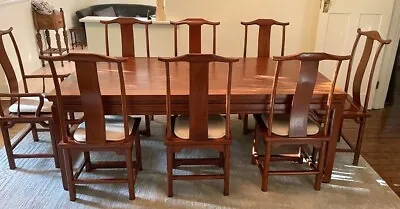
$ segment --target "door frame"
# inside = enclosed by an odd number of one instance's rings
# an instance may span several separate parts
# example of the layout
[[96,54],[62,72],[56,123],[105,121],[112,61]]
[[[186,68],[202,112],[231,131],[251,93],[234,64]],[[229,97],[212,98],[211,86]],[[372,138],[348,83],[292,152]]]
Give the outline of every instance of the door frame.
[[382,64],[378,79],[379,86],[376,90],[372,107],[374,109],[380,109],[384,108],[390,81],[391,76],[393,69],[399,43],[400,37],[400,0],[395,0],[392,16],[390,24],[390,28],[388,33],[388,37],[382,37],[385,39],[391,39],[392,43],[387,46],[383,54]]

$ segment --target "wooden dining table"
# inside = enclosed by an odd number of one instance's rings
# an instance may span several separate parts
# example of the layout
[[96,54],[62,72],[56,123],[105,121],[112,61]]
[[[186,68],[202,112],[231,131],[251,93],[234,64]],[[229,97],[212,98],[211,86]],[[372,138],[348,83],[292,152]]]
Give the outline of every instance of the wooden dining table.
[[[165,65],[156,58],[130,58],[123,64],[127,98],[127,112],[132,115],[166,115],[166,80]],[[267,58],[244,58],[233,64],[232,79],[231,113],[261,114],[267,111],[269,103],[269,98],[272,92],[272,86],[273,78],[277,63]],[[105,114],[121,114],[119,79],[116,65],[108,63],[98,63],[98,74],[103,100]],[[172,108],[172,114],[183,114],[188,113],[188,77],[189,63],[175,63],[170,65],[171,78]],[[225,98],[227,79],[228,65],[223,63],[210,63],[209,80],[209,109],[210,113],[225,113]],[[330,182],[333,167],[337,140],[339,135],[343,106],[346,95],[341,89],[336,88],[332,104],[333,113],[331,127],[331,139],[328,144],[328,152],[324,172],[324,183]],[[283,63],[281,77],[277,92],[280,97],[276,103],[282,111],[287,111],[290,106],[291,96],[295,93],[300,64],[297,60]],[[79,91],[75,73],[62,82],[61,88],[65,112],[78,112],[82,111]],[[311,109],[320,109],[325,101],[330,89],[330,80],[320,73],[317,79]],[[60,125],[56,101],[55,90],[46,96],[53,102],[53,114],[55,125],[55,131],[54,136],[61,141]],[[64,188],[66,188],[65,179],[63,175]],[[61,151],[59,151],[60,159],[62,159]],[[61,174],[65,166],[61,166]]]

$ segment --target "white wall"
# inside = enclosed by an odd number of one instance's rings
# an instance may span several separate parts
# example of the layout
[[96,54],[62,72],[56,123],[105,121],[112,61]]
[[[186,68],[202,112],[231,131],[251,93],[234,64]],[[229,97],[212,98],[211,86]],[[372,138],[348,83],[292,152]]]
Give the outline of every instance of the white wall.
[[[30,1],[26,1],[0,6],[0,27],[1,31],[13,26],[14,30],[13,32],[20,50],[26,72],[26,73],[30,73],[36,70],[41,66],[40,61],[38,58],[38,48],[36,43],[35,32],[33,24]],[[49,0],[47,1],[57,9],[63,8],[65,15],[67,28],[72,27],[72,19],[77,9],[81,8],[80,4],[84,4],[87,2],[80,0]],[[5,44],[10,58],[17,74],[20,78],[20,71],[17,63],[17,59],[14,53],[11,42],[8,37],[5,37]],[[7,92],[8,90],[5,78],[2,69],[0,75],[0,92]],[[52,39],[55,39],[53,35]]]

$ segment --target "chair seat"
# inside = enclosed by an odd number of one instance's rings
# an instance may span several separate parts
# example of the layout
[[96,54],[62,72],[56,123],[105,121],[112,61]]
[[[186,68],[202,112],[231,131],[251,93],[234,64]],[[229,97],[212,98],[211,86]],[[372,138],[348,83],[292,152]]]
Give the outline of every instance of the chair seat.
[[[119,115],[106,115],[105,118],[106,141],[121,141],[125,139],[124,126],[123,117]],[[82,143],[86,142],[86,136],[85,121],[78,126],[72,137],[77,141]],[[133,117],[128,117],[129,133],[130,134],[132,133],[135,121]]]
[[[35,113],[38,107],[40,101],[39,97],[22,97],[20,100],[20,112],[23,113]],[[45,98],[44,101],[43,106],[41,110],[41,112],[45,113],[49,113],[51,112],[52,102],[51,102]],[[10,106],[8,110],[12,113],[17,113],[18,111],[18,102],[16,102]]]
[[[225,122],[225,118],[220,115],[209,115],[208,120],[208,138],[211,139],[216,139],[224,137],[226,135]],[[175,120],[174,132],[177,137],[184,139],[189,139],[189,116],[178,116]]]
[[[274,114],[274,119],[272,127],[272,133],[281,136],[287,136],[289,135],[289,131],[290,115],[288,114],[276,114],[275,116]],[[314,122],[312,120],[308,120],[307,129],[307,134],[310,135],[315,135],[319,133],[320,129],[318,125]],[[263,113],[262,118],[264,122],[267,126],[268,128],[268,115]]]

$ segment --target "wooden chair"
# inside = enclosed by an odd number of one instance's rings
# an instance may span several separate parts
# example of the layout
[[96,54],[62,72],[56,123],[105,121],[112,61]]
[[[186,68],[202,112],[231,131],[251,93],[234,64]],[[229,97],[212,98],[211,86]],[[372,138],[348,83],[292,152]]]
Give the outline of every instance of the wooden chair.
[[202,48],[202,37],[201,39],[202,31],[202,26],[205,25],[212,25],[213,29],[213,53],[215,56],[216,52],[216,26],[220,24],[220,22],[214,22],[208,21],[204,19],[198,18],[188,18],[183,20],[175,22],[173,21],[169,22],[174,26],[174,47],[175,53],[174,51],[175,56],[178,56],[178,36],[177,29],[179,25],[188,25],[189,29],[189,53],[202,53],[201,46]]
[[[359,128],[357,137],[357,141],[355,147],[341,132],[341,136],[350,147],[350,149],[338,149],[337,152],[354,152],[353,165],[358,165],[361,149],[366,120],[370,116],[368,112],[368,107],[372,85],[373,78],[379,56],[384,46],[391,43],[391,40],[384,40],[377,31],[362,31],[358,28],[357,32],[358,34],[351,53],[352,58],[348,67],[345,86],[345,92],[349,94],[345,102],[345,109],[343,115],[343,120],[352,120],[359,124]],[[356,70],[352,85],[352,96],[349,95],[350,91],[349,89],[354,57],[361,37],[365,37],[366,40],[361,59]],[[361,91],[364,77],[367,76],[366,71],[373,50],[373,46],[375,41],[379,42],[379,46],[375,52],[375,53],[369,74],[366,95],[363,103],[361,103]]]
[[[109,41],[109,37],[108,28],[109,24],[119,24],[121,28],[121,33],[122,53],[122,57],[135,57],[134,29],[134,24],[139,24],[144,25],[145,29],[146,43],[146,47],[147,57],[150,57],[149,38],[149,30],[148,26],[153,23],[150,21],[142,21],[135,18],[125,17],[120,17],[113,20],[107,21],[99,21],[105,25],[105,33],[106,51],[106,55],[110,57]],[[140,133],[147,136],[151,136],[150,126],[150,118],[153,118],[153,116],[145,115],[145,124],[146,128],[145,130]]]
[[[230,128],[230,105],[231,91],[232,69],[232,63],[238,61],[238,59],[230,59],[214,55],[188,54],[180,57],[170,58],[159,58],[159,60],[165,62],[166,67],[167,87],[166,107],[167,109],[167,128],[165,140],[165,144],[167,147],[167,165],[168,187],[168,197],[173,197],[173,180],[189,180],[212,179],[224,179],[224,195],[229,195],[230,146],[232,142]],[[227,71],[226,113],[226,118],[219,115],[209,115],[208,105],[209,91],[209,62],[222,62],[229,63],[229,67]],[[189,62],[189,94],[188,103],[189,115],[172,116],[171,101],[173,97],[171,94],[170,67],[171,62]],[[216,165],[224,168],[223,174],[215,175],[174,175],[172,169],[182,165]],[[194,159],[176,159],[175,153],[187,148],[190,149],[196,148],[209,149],[214,149],[220,153],[220,158]]]
[[[113,58],[92,54],[71,53],[66,55],[54,57],[47,57],[41,56],[41,59],[49,61],[55,87],[57,106],[59,112],[62,140],[57,147],[64,152],[65,167],[70,197],[71,202],[76,199],[76,184],[128,183],[129,189],[129,199],[135,199],[134,187],[137,171],[141,169],[141,163],[140,138],[138,131],[140,122],[140,118],[133,118],[128,116],[126,110],[127,108],[125,86],[122,64],[126,59],[124,58]],[[84,122],[74,129],[67,130],[69,122],[66,120],[61,89],[57,77],[57,73],[54,65],[54,61],[62,61],[75,61],[76,75],[81,96]],[[104,116],[104,110],[98,77],[97,66],[97,62],[108,62],[117,65],[119,74],[121,94],[121,109],[122,114],[117,116]],[[123,179],[81,179],[79,177],[85,166],[87,171],[98,168],[127,168],[127,178]],[[94,163],[90,161],[90,151],[124,153],[125,157],[125,161],[119,162],[102,162]],[[72,165],[71,152],[84,152],[85,160],[75,174],[73,174]],[[132,161],[132,154],[133,146],[135,146],[136,156],[136,161]]]
[[[0,104],[0,126],[8,159],[10,169],[16,169],[15,160],[17,158],[54,158],[56,167],[59,167],[56,142],[53,136],[53,120],[51,116],[51,109],[52,103],[48,101],[43,93],[28,93],[27,79],[32,77],[25,75],[23,63],[17,44],[12,32],[13,28],[9,28],[8,30],[0,30],[0,63],[6,77],[10,93],[1,93],[0,98],[10,98],[8,110],[5,110]],[[38,131],[49,131],[50,133],[53,152],[52,154],[15,154],[13,151],[29,132],[32,132],[33,140],[39,142]],[[16,74],[5,48],[4,43],[4,36],[9,35],[16,54],[23,81],[24,88],[24,92],[20,94]],[[12,144],[9,134],[9,129],[15,126],[18,123],[27,123],[31,125],[25,128],[17,134],[16,139]],[[38,123],[46,129],[40,129],[36,127]]]
[[[276,71],[274,77],[272,95],[269,100],[268,114],[259,115],[255,115],[256,126],[253,149],[253,158],[258,166],[262,177],[262,182],[261,191],[267,191],[268,175],[316,175],[314,187],[316,190],[320,190],[322,179],[327,147],[327,143],[330,139],[330,119],[332,101],[338,74],[342,61],[350,59],[350,56],[339,56],[323,53],[304,53],[298,55],[279,57],[274,57],[273,60],[278,62]],[[328,116],[324,127],[309,118],[310,107],[317,78],[319,63],[324,60],[338,61],[337,68],[333,71],[333,79],[329,85],[330,90],[326,104],[324,107]],[[270,170],[270,162],[276,160],[286,160],[285,156],[272,154],[274,147],[283,145],[287,146],[291,145],[299,147],[306,145],[312,145],[316,151],[319,151],[318,164],[311,163],[311,169],[305,170],[293,170],[289,171],[275,170]],[[276,98],[280,94],[279,83],[281,67],[284,61],[298,60],[301,62],[299,72],[299,77],[297,83],[296,90],[291,104],[290,113],[276,113],[278,110],[275,105]],[[265,155],[259,155],[259,149],[261,138],[264,143],[265,149]]]
[[[270,44],[271,32],[272,26],[282,26],[282,33],[281,52],[280,56],[284,56],[285,47],[286,31],[286,27],[290,23],[279,22],[275,20],[271,19],[258,19],[253,21],[247,22],[241,22],[241,24],[245,26],[244,47],[243,57],[246,58],[247,56],[248,26],[255,25],[259,25],[258,46],[258,52],[257,57],[261,57],[270,58]],[[248,114],[240,115],[239,114],[239,118],[243,118],[243,134],[247,134],[251,132],[248,127]]]

